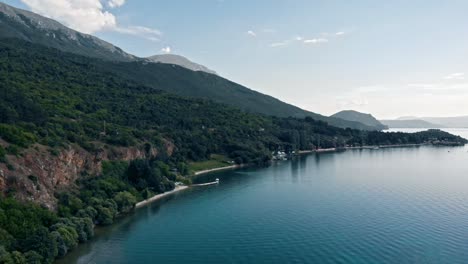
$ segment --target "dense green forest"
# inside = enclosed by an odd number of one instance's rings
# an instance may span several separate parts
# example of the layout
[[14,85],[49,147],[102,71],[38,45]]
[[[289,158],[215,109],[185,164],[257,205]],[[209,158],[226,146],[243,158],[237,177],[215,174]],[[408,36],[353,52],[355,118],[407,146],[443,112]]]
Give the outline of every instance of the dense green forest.
[[10,197],[0,199],[0,263],[50,263],[57,258],[62,257],[79,244],[87,241],[94,236],[94,225],[110,225],[119,217],[129,213],[133,210],[136,202],[150,197],[157,193],[161,193],[173,189],[176,175],[170,172],[167,164],[159,160],[134,160],[129,163],[125,162],[104,162],[103,167],[103,174],[99,177],[84,177],[79,180],[80,189],[57,193],[59,205],[56,213],[32,203],[23,204]]
[[[278,117],[250,113],[208,100],[188,98],[167,93],[105,69],[109,62],[66,53],[16,40],[0,42],[0,137],[6,144],[0,144],[0,162],[13,169],[8,159],[13,155],[20,156],[35,144],[46,145],[53,154],[70,145],[80,146],[92,154],[107,146],[142,146],[146,149],[156,148],[160,151],[157,157],[126,162],[112,161],[104,162],[102,175],[82,175],[75,188],[57,193],[58,209],[53,212],[31,203],[21,204],[13,199],[14,193],[4,189],[5,197],[0,199],[0,263],[49,263],[92,237],[94,225],[111,225],[116,218],[132,211],[136,202],[174,188],[174,182],[187,180],[187,162],[208,160],[212,154],[221,154],[238,163],[265,163],[271,160],[272,152],[278,150],[291,151],[333,147],[421,143],[438,140],[466,143],[464,139],[436,130],[411,134],[374,132],[338,128],[312,118]],[[164,148],[164,141],[170,141],[176,147],[170,155]],[[163,66],[157,66],[154,73],[164,75]],[[132,63],[120,63],[119,67],[135,67]],[[172,78],[184,78],[183,74],[192,74],[181,70],[182,76],[168,75]],[[187,81],[187,90],[194,87]],[[31,181],[38,180],[31,176]]]
[[177,148],[173,157],[182,161],[207,159],[211,153],[225,154],[244,163],[260,161],[266,158],[272,150],[312,149],[320,142],[321,147],[343,146],[347,144],[382,144],[421,143],[432,137],[464,141],[443,132],[422,133],[412,134],[372,132],[337,128],[311,118],[280,118],[249,113],[206,100],[186,98],[166,93],[147,86],[139,85],[120,76],[109,73],[104,73],[96,67],[97,60],[66,53],[20,41],[13,41],[0,43],[0,136],[15,146],[9,149],[25,148],[36,142],[56,148],[75,143],[90,151],[95,151],[101,142],[112,145],[129,146],[144,143],[159,145],[164,138],[171,140]]

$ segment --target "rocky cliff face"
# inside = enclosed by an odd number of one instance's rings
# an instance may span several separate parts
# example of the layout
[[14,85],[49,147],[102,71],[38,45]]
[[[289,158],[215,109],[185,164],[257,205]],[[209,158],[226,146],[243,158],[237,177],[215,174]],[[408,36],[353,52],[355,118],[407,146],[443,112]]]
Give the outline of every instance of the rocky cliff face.
[[[144,146],[127,148],[107,146],[100,149],[93,154],[77,146],[71,146],[56,153],[52,153],[48,148],[40,145],[35,145],[18,156],[8,156],[8,165],[0,162],[0,187],[3,192],[13,192],[17,199],[25,201],[32,201],[52,209],[56,207],[56,199],[54,195],[56,191],[74,186],[77,179],[83,175],[99,175],[102,170],[102,162],[108,160],[113,160],[128,161],[141,158],[156,157],[159,153],[154,147],[147,151]],[[168,142],[166,144],[166,150],[170,156],[174,147]]]

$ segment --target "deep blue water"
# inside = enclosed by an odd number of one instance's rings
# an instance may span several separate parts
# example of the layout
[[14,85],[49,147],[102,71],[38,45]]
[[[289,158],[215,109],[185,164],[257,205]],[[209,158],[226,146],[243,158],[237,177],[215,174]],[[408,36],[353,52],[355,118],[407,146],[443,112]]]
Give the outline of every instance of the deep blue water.
[[[217,186],[193,188],[141,209],[131,216],[108,228],[100,229],[95,240],[91,243],[81,246],[65,259],[63,263],[304,263],[468,263],[468,147],[451,148],[441,147],[421,147],[372,150],[358,150],[336,153],[303,156],[294,160],[278,163],[266,168],[251,168],[208,175],[206,181],[218,177],[222,182]],[[458,130],[459,134],[468,135],[467,130]]]

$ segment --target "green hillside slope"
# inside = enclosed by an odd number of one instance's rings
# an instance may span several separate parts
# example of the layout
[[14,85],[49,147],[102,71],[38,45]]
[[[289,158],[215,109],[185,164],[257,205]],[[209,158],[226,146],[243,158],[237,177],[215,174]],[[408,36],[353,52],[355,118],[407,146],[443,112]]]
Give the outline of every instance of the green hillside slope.
[[[301,117],[310,116],[317,120],[323,120],[332,125],[344,128],[348,127],[357,129],[372,130],[372,128],[362,124],[335,118],[330,118],[301,109],[272,97],[252,90],[218,76],[202,72],[193,72],[182,67],[158,63],[153,63],[124,52],[120,48],[93,36],[81,33],[66,27],[58,22],[31,12],[0,3],[0,40],[7,41],[12,38],[19,39],[44,46],[58,49],[62,51],[99,59],[108,60],[107,64],[99,60],[89,61],[102,72],[107,72],[121,76],[140,84],[162,90],[179,95],[212,100],[221,103],[230,105],[250,112],[282,117]],[[115,61],[124,61],[133,63],[119,63]]]

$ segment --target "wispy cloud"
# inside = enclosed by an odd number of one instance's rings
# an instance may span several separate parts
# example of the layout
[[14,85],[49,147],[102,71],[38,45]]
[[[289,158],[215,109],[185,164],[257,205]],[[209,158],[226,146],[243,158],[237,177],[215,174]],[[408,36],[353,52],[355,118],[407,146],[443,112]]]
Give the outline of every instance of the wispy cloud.
[[275,42],[270,44],[270,47],[274,47],[272,48],[279,47],[288,46],[288,45],[299,42],[299,43],[310,44],[316,44],[327,43],[328,41],[329,40],[325,38],[321,38],[305,39],[300,36],[295,36],[297,37],[279,42]]
[[282,41],[278,42],[271,43],[270,46],[271,47],[273,48],[287,46],[295,42],[302,41],[303,39],[304,38],[300,36],[296,36],[296,37]]
[[370,104],[369,98],[365,96],[357,95],[350,95],[346,96],[340,96],[336,98],[336,102],[338,106],[338,108],[343,109],[360,109],[363,107],[365,107]]
[[168,54],[171,53],[171,47],[167,46],[167,47],[161,49],[161,52]]
[[329,40],[325,38],[314,38],[312,39],[308,39],[304,40],[304,43],[309,44],[314,44],[327,43]]
[[141,37],[153,41],[159,41],[162,34],[159,30],[141,26],[130,26],[128,27],[115,27],[113,30],[117,32],[132,35]]
[[274,42],[268,45],[273,48],[280,47],[282,47],[292,45],[296,43],[306,44],[311,45],[316,44],[316,45],[320,44],[324,44],[334,40],[344,35],[348,34],[347,32],[343,31],[339,31],[335,33],[328,33],[326,32],[318,34],[313,38],[306,38],[301,35],[297,35],[294,37],[281,41]]
[[465,73],[464,73],[458,72],[460,73],[453,73],[448,75],[444,77],[444,79],[449,80],[464,80],[465,78]]
[[280,47],[285,46],[289,44],[289,42],[285,41],[281,42],[278,42],[272,43],[271,42],[270,47],[276,48],[274,47]]
[[428,83],[424,83],[408,84],[407,86],[410,88],[416,89],[416,91],[446,93],[450,94],[462,92],[468,92],[468,83],[464,82],[457,82],[457,83],[446,81],[444,82]]
[[119,7],[125,4],[125,0],[109,0],[107,3],[109,7],[114,8]]
[[258,36],[257,35],[254,31],[250,30],[248,30],[247,33],[247,35],[254,37]]
[[62,23],[71,28],[84,33],[90,34],[101,31],[112,31],[137,36],[153,41],[158,41],[161,35],[159,30],[141,26],[123,26],[119,24],[115,15],[104,8],[103,3],[110,8],[116,8],[125,4],[125,0],[20,0],[33,11],[47,17],[57,20]]

